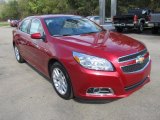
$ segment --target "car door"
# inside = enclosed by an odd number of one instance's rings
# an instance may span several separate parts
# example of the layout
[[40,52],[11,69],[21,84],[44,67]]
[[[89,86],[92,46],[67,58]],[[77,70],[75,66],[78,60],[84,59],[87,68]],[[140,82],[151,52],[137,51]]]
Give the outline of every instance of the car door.
[[[32,39],[31,37],[31,40],[32,48],[30,49],[32,53],[33,56],[32,57],[35,65],[37,69],[39,69],[41,72],[46,73],[47,73],[48,69],[46,66],[47,66],[49,58],[48,54],[47,54],[48,52],[47,47],[48,49],[47,45],[48,45],[46,40],[44,39]],[[35,18],[36,19],[33,19],[30,26],[30,30],[29,31],[30,35],[36,33],[40,33],[42,37],[43,36],[45,35],[44,30],[43,28],[40,20]]]
[[28,29],[29,31],[29,27],[31,20],[29,19],[25,19],[27,20],[24,20],[20,26],[18,32],[18,36],[17,34],[18,38],[18,42],[20,50],[21,55],[26,59],[24,60],[30,61],[31,60],[30,55],[31,57],[30,53],[31,53],[27,46],[31,45],[30,44],[30,37],[29,33]]

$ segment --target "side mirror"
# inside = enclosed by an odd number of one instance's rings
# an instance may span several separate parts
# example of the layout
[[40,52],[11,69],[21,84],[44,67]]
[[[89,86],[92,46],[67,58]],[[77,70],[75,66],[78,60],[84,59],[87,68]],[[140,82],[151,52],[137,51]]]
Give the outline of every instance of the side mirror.
[[42,39],[42,35],[39,33],[33,33],[35,34],[31,34],[31,38],[34,39]]

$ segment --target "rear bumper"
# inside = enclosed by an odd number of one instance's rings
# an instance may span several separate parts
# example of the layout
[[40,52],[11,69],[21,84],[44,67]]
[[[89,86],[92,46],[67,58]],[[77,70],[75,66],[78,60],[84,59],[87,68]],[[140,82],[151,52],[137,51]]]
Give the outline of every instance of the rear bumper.
[[[140,24],[138,22],[135,22],[131,23],[114,23],[112,24],[116,27],[127,28],[138,28]],[[145,22],[144,27],[150,27],[148,22]]]
[[131,23],[130,24],[122,23],[114,23],[116,24],[112,24],[116,27],[134,27],[136,25]]
[[160,22],[154,22],[156,23],[151,22],[147,24],[149,25],[147,26],[152,27],[159,27],[160,29]]
[[[139,89],[143,86],[150,81],[150,76],[151,64],[151,60],[150,62],[146,68],[142,71],[137,73],[133,73],[129,75],[126,76],[130,76],[125,79],[124,78],[125,74],[124,76],[120,74],[116,71],[114,72],[110,72],[96,71],[85,69],[78,65],[71,66],[72,70],[69,70],[69,73],[72,81],[74,94],[75,97],[83,99],[93,99],[95,100],[114,99],[126,97],[128,96]],[[114,91],[112,92],[114,93],[103,95],[98,95],[88,94],[87,91],[90,88],[109,88]],[[132,81],[130,85],[128,86],[125,85],[126,79],[132,79],[129,81]],[[135,79],[138,82],[134,82]],[[74,72],[73,74],[73,70],[74,68]]]

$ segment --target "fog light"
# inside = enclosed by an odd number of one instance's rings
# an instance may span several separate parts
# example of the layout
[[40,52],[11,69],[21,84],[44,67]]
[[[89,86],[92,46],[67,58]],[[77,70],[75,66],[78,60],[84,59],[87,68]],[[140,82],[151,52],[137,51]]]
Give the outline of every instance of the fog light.
[[113,95],[114,93],[112,89],[110,88],[90,88],[87,90],[87,94],[90,95],[101,95],[99,96],[108,95]]

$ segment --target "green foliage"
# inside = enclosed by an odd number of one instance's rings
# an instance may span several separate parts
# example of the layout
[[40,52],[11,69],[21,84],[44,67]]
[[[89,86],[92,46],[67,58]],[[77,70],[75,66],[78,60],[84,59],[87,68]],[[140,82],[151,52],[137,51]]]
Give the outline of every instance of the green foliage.
[[[23,18],[27,16],[33,15],[48,14],[55,14],[59,13],[63,14],[67,13],[68,14],[75,14],[85,16],[94,15],[98,15],[99,11],[99,0],[10,0],[9,2],[0,4],[0,18],[1,20],[5,20],[10,18],[19,19]],[[160,0],[117,0],[118,2],[118,13],[126,13],[129,8],[137,8],[146,7],[153,9],[157,11],[160,11]],[[110,8],[111,0],[106,0],[106,16],[109,17],[110,15]]]
[[98,0],[88,0],[90,1],[82,0],[67,0],[68,2],[68,3],[72,9],[75,14],[84,15],[85,16],[89,15],[93,15],[98,14],[99,6],[98,8],[99,2]]
[[13,18],[17,18],[18,17],[20,12],[19,11],[18,6],[19,8],[18,3],[18,2],[14,0],[12,1],[11,1],[8,3],[3,3],[1,6],[1,11],[0,18],[2,19]]
[[156,11],[160,11],[160,0],[117,0],[118,2],[118,13],[126,13],[128,9],[133,8],[149,8]]

